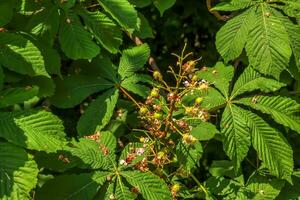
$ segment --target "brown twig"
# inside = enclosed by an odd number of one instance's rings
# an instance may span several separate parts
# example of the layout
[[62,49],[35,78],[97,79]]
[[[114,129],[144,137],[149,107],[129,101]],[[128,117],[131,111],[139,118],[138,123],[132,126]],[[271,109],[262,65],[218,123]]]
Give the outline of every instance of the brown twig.
[[206,5],[208,9],[208,11],[214,15],[217,19],[222,21],[226,21],[229,17],[225,15],[222,15],[217,11],[210,10],[212,9],[212,0],[206,0]]
[[[153,71],[157,71],[161,72],[160,71],[155,60],[151,55],[148,60],[148,62],[151,67]],[[126,33],[131,40],[137,45],[142,45],[143,43],[143,41],[139,38],[136,36],[131,36],[133,35],[128,32],[126,32]]]

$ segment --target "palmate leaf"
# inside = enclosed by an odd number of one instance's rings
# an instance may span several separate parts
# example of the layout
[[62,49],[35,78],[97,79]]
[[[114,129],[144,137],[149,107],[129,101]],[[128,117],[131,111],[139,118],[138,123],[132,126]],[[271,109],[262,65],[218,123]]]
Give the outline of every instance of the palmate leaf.
[[244,114],[240,108],[232,104],[228,105],[227,105],[222,115],[221,126],[221,131],[223,135],[223,140],[224,150],[231,160],[233,160],[238,170],[239,167],[241,162],[247,154],[251,143],[250,138],[249,129]]
[[0,137],[4,138],[10,142],[15,144],[29,149],[50,152],[54,152],[62,148],[65,142],[65,137],[64,128],[60,119],[51,113],[44,111],[40,111],[35,111],[25,113],[21,112],[4,112],[0,113]]
[[299,171],[295,171],[293,174],[292,178],[293,182],[293,186],[286,184],[284,188],[281,191],[279,195],[276,199],[277,200],[288,200],[286,199],[293,200],[299,200],[300,194],[300,189],[299,191],[300,185],[300,173]]
[[89,31],[92,33],[96,40],[110,52],[113,53],[117,53],[122,42],[122,32],[120,28],[109,18],[104,14],[100,12],[89,12],[82,9],[78,9],[77,11],[82,18],[83,18],[84,22],[88,27]]
[[120,91],[115,88],[113,88],[98,96],[88,107],[80,118],[77,125],[77,129],[80,136],[93,134],[95,131],[99,131],[105,127],[109,122],[114,112],[114,109],[116,105],[119,96],[119,92]]
[[85,173],[74,175],[64,175],[58,176],[53,179],[46,182],[41,189],[37,191],[36,198],[38,200],[80,200],[84,199],[89,200],[93,199],[102,185],[106,182],[106,178],[109,174],[109,172],[105,172],[97,171],[99,172]]
[[135,72],[143,68],[148,59],[150,55],[150,50],[148,46],[149,45],[143,44],[123,51],[122,54],[120,61],[118,72],[122,79],[129,77],[135,73],[133,72]]
[[200,141],[206,141],[212,139],[216,134],[220,133],[216,127],[216,126],[211,123],[205,122],[201,122],[201,123],[192,129],[191,134],[192,135],[198,139]]
[[153,0],[153,3],[155,7],[159,10],[161,16],[162,16],[164,12],[175,4],[176,0]]
[[40,75],[49,77],[49,76],[45,68],[44,59],[40,50],[29,40],[25,38],[19,34],[9,33],[0,33],[0,43],[1,47],[0,52],[0,62],[2,65],[10,70],[23,74],[34,76]]
[[236,81],[231,94],[231,98],[233,98],[246,92],[251,92],[255,90],[259,90],[266,93],[271,92],[273,92],[278,90],[282,87],[286,85],[285,84],[270,78],[266,78],[249,66],[244,71],[239,77],[237,81]]
[[140,25],[139,29],[134,32],[133,35],[135,35],[140,38],[143,39],[150,38],[154,38],[153,31],[148,21],[145,16],[140,13],[138,13],[139,15]]
[[254,22],[253,21],[254,16],[255,12],[255,8],[251,8],[230,20],[219,30],[216,36],[216,46],[218,51],[222,56],[226,62],[233,60],[239,56],[242,52],[247,41],[249,31],[252,27]]
[[0,108],[2,108],[16,104],[21,103],[34,97],[35,96],[37,96],[39,91],[39,88],[35,86],[34,87],[30,87],[30,86],[26,88],[9,88],[2,91],[0,91]]
[[64,77],[64,80],[58,79],[60,78],[56,79],[56,90],[54,96],[51,97],[51,102],[56,106],[62,108],[70,108],[80,103],[91,94],[108,89],[114,86],[114,83],[111,82],[106,80],[99,76],[76,75],[71,76]]
[[201,71],[197,72],[197,76],[201,79],[203,79],[214,85],[225,97],[228,97],[229,93],[229,86],[233,76],[233,67],[230,65],[226,66],[225,64],[221,62],[217,62],[215,66],[212,68],[208,68],[204,70],[199,70]]
[[291,99],[287,97],[275,96],[271,96],[259,95],[257,96],[245,98],[240,99],[238,102],[260,111],[264,113],[270,114],[273,119],[278,123],[288,127],[300,134],[300,119],[299,115],[300,111],[300,105],[296,101]]
[[271,127],[259,116],[249,111],[243,110],[244,114],[247,118],[247,123],[250,130],[251,138],[253,147],[257,151],[259,159],[263,161],[263,165],[267,167],[272,175],[285,179],[290,182],[291,180],[291,175],[293,171],[293,152],[291,147],[282,134],[275,129]]
[[1,142],[0,145],[0,198],[5,200],[12,199],[20,199],[27,200],[31,199],[29,192],[35,187],[37,182],[37,176],[39,171],[37,165],[33,159],[33,156],[29,154],[23,149],[8,143]]
[[172,199],[171,194],[168,187],[166,185],[163,180],[149,172],[141,173],[143,172],[137,171],[122,171],[121,174],[131,186],[136,187],[141,195],[142,195],[144,199],[151,200],[155,200],[159,199],[170,200]]
[[282,0],[280,1],[286,4],[283,7],[283,11],[289,16],[294,17],[300,19],[300,4],[298,0]]
[[251,175],[247,183],[245,190],[247,195],[249,199],[258,200],[272,200],[276,198],[284,185],[284,181],[273,177],[264,176],[259,174],[260,173],[256,173]]
[[255,15],[253,29],[249,33],[248,41],[246,45],[246,50],[249,60],[250,65],[257,70],[263,74],[268,74],[273,76],[278,80],[281,72],[287,68],[292,52],[290,47],[288,35],[284,27],[279,18],[274,15],[274,9],[269,7],[266,3],[261,3],[257,9]]
[[98,0],[99,4],[103,7],[103,9],[107,12],[124,28],[131,33],[137,28],[138,22],[138,17],[137,12],[131,4],[126,0]]
[[63,51],[66,55],[68,57],[75,60],[78,59],[91,59],[95,57],[99,54],[100,50],[99,46],[95,44],[92,40],[92,37],[90,33],[86,30],[85,30],[80,21],[79,17],[72,12],[71,11],[66,14],[66,15],[61,17],[61,21],[59,31],[59,39],[60,45]]

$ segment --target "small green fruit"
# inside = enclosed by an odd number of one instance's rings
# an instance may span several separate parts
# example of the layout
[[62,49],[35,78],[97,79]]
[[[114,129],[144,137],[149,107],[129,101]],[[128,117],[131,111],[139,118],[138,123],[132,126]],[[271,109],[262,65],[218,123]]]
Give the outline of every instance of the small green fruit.
[[195,103],[198,104],[202,103],[203,102],[203,98],[202,97],[198,97],[197,99],[196,97]]
[[155,98],[159,96],[159,90],[156,88],[152,89],[152,90],[150,94],[150,96]]
[[153,115],[154,118],[157,119],[161,119],[162,118],[162,114],[161,113],[155,112]]

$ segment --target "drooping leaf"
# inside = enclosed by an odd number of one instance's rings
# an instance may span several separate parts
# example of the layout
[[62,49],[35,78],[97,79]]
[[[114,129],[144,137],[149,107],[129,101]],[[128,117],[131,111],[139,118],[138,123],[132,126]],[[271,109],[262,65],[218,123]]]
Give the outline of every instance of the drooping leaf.
[[230,161],[226,160],[216,160],[214,161],[213,161],[209,169],[209,171],[212,176],[219,177],[225,176],[230,177],[235,177],[234,167],[234,163]]
[[114,109],[118,99],[119,93],[119,91],[115,88],[114,88],[107,91],[103,94],[96,98],[88,107],[80,118],[77,125],[77,129],[80,136],[93,134],[95,131],[99,131],[105,127],[109,122],[114,112]]
[[242,52],[247,41],[249,31],[252,29],[254,15],[255,13],[255,8],[251,8],[230,20],[219,30],[216,36],[216,46],[218,51],[222,56],[224,58],[225,62],[236,59]]
[[62,148],[65,142],[65,137],[64,128],[60,119],[51,113],[44,111],[34,111],[25,113],[21,112],[4,112],[0,113],[0,137],[4,138],[10,142],[15,144],[29,149],[50,152],[54,152]]
[[120,173],[128,182],[131,186],[136,187],[141,195],[142,195],[144,199],[151,200],[155,200],[159,199],[170,200],[172,199],[169,189],[163,181],[158,177],[149,172],[141,173],[143,172],[137,171],[124,171]]
[[120,75],[122,79],[123,79],[132,75],[137,71],[143,68],[148,59],[150,54],[150,50],[147,44],[143,44],[123,51],[122,54],[120,61],[118,72]]
[[155,7],[159,10],[161,16],[163,15],[166,10],[170,8],[175,4],[176,0],[153,0],[153,3]]
[[257,70],[263,74],[271,75],[277,79],[279,79],[281,72],[287,68],[292,52],[290,47],[288,35],[284,27],[279,18],[274,15],[274,10],[264,3],[261,3],[256,11],[255,15],[253,28],[250,32],[248,41],[246,45],[246,50],[249,60],[250,65]]
[[29,154],[23,149],[8,143],[0,142],[0,175],[1,179],[0,184],[0,199],[20,199],[27,200],[31,199],[30,195],[30,191],[35,188],[37,181],[37,176],[39,171],[37,165],[33,159],[33,156]]
[[30,41],[19,34],[9,33],[0,33],[0,47],[1,45],[0,54],[0,63],[5,67],[11,70],[19,73],[28,75],[33,76],[40,75],[49,77],[49,76],[45,68],[44,59],[40,50]]
[[243,112],[247,118],[247,123],[250,129],[251,138],[253,147],[257,151],[259,159],[263,161],[264,166],[268,168],[271,174],[289,181],[291,180],[291,175],[293,171],[293,152],[291,147],[282,134],[275,129],[271,127],[259,116],[249,111],[244,110]]
[[80,59],[91,59],[95,57],[99,54],[100,50],[99,46],[95,44],[92,40],[92,37],[90,33],[86,30],[85,30],[80,21],[79,17],[72,12],[68,12],[65,16],[62,16],[62,17],[59,30],[59,39],[60,45],[63,51],[66,55],[68,57],[75,60]]
[[231,98],[233,98],[237,96],[246,92],[251,92],[255,90],[259,90],[266,93],[276,91],[285,86],[285,84],[277,81],[273,79],[262,76],[262,75],[249,66],[244,70],[244,71],[239,77],[234,86],[232,91]]
[[99,4],[103,7],[103,9],[107,12],[124,28],[131,33],[137,28],[137,18],[138,20],[137,12],[131,4],[126,0],[98,0]]
[[288,127],[297,132],[298,133],[300,133],[300,119],[299,115],[300,111],[300,105],[296,101],[291,99],[287,97],[275,96],[270,96],[261,95],[257,96],[240,99],[239,102],[243,104],[251,107],[260,111],[264,113],[270,114],[273,119],[278,123]]
[[69,108],[74,106],[80,103],[91,94],[108,89],[114,86],[114,84],[98,76],[76,75],[66,76],[63,80],[59,79],[56,79],[56,90],[54,96],[51,97],[51,102],[56,106],[62,108]]
[[83,19],[89,30],[93,35],[98,42],[111,53],[117,53],[122,42],[122,33],[119,27],[110,19],[104,14],[100,12],[89,12],[82,9],[78,10],[79,14]]
[[43,185],[41,189],[37,192],[36,197],[37,199],[50,200],[63,200],[67,199],[72,200],[93,199],[100,187],[106,182],[106,178],[109,174],[108,172],[104,172],[98,171],[99,172],[84,173],[77,175],[64,175],[58,176],[51,180],[50,180]]
[[3,108],[12,105],[20,103],[24,103],[23,102],[32,98],[38,94],[38,92],[39,88],[35,86],[33,87],[28,86],[27,88],[9,88],[2,91],[0,91],[0,108]]
[[237,169],[239,168],[241,162],[247,154],[251,143],[250,140],[249,128],[247,126],[247,122],[243,113],[240,108],[234,105],[227,105],[222,115],[221,125],[221,129],[223,136],[223,140],[224,150],[226,153],[234,163]]

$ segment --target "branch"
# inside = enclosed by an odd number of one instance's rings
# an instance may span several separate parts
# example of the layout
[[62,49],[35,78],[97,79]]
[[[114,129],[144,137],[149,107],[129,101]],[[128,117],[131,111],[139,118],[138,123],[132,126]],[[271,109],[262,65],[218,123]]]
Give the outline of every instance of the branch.
[[[153,71],[157,71],[160,72],[160,71],[155,60],[151,55],[148,60],[148,62],[151,67]],[[143,41],[139,38],[137,36],[133,36],[128,32],[126,32],[126,33],[131,40],[137,45],[142,45],[143,43]]]

